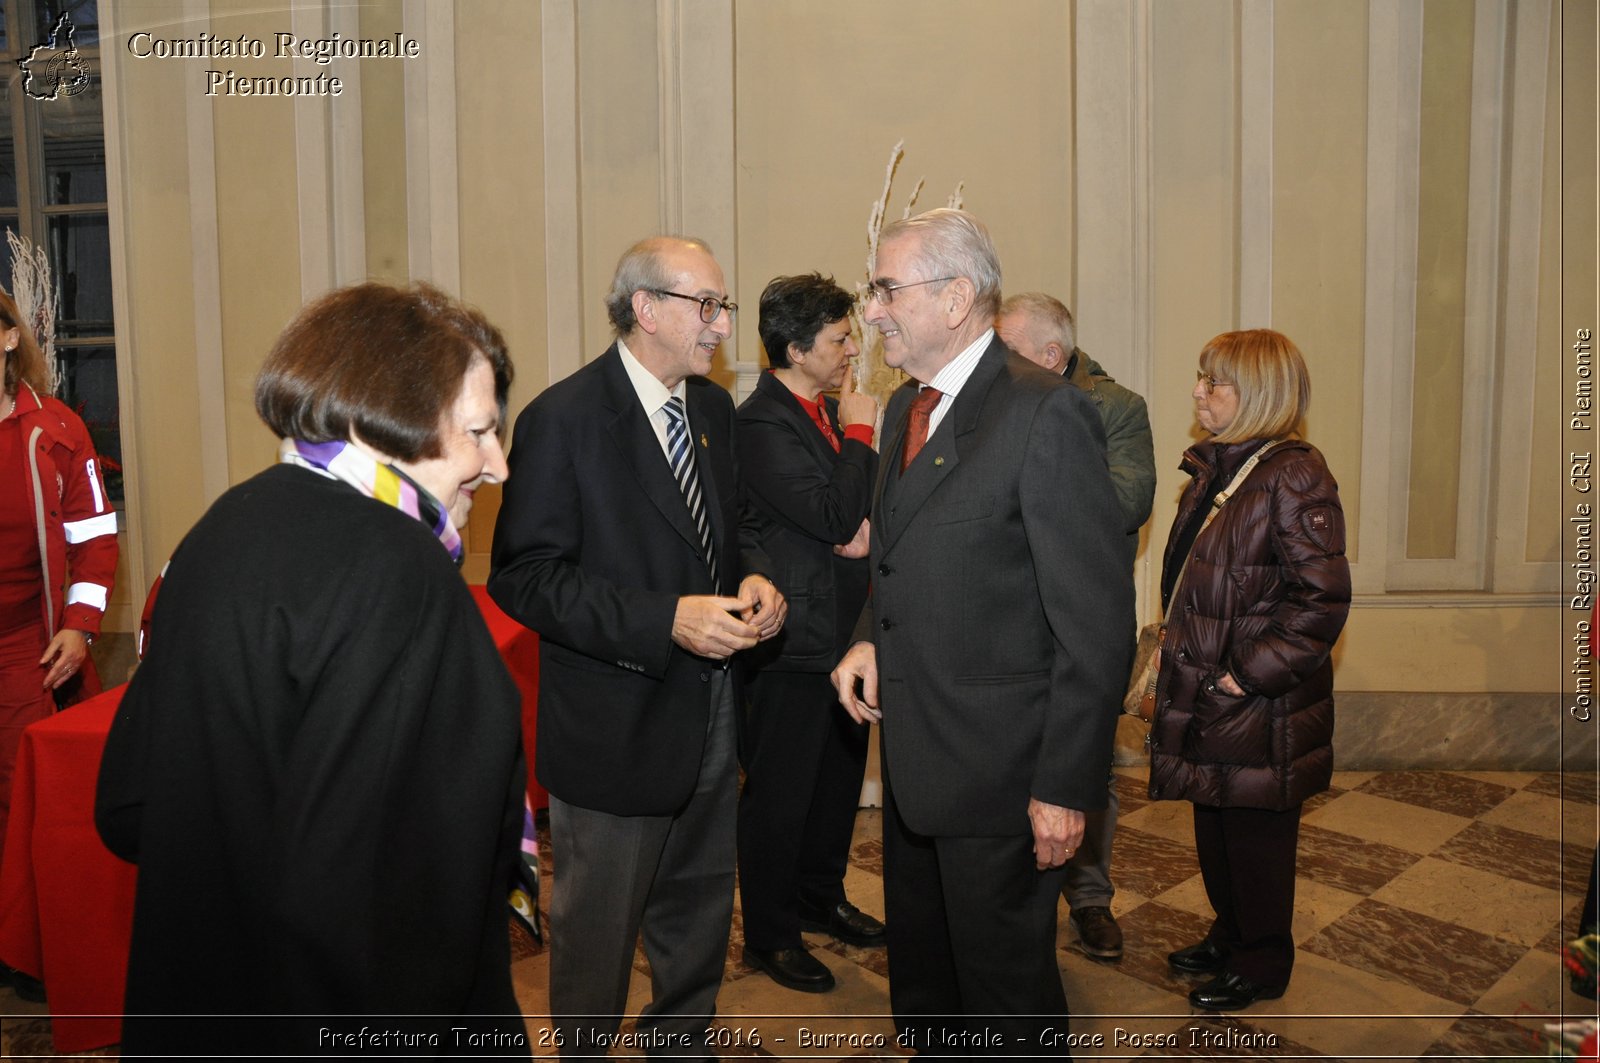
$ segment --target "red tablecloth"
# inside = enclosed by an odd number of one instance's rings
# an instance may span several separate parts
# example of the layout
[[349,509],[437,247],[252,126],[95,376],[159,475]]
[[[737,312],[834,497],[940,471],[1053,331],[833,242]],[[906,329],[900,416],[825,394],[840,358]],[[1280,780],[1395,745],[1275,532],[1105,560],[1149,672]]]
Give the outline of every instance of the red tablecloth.
[[15,771],[4,862],[0,866],[0,960],[45,980],[52,1017],[52,1032],[57,1051],[68,1054],[118,1042],[136,871],[103,847],[93,823],[95,784],[105,738],[126,686],[120,686],[29,727],[23,732]]
[[470,589],[477,602],[500,654],[521,693],[523,701],[523,731],[528,773],[528,793],[532,807],[537,810],[548,807],[548,792],[532,777],[536,734],[539,666],[537,634],[526,628],[503,612],[489,597],[484,585],[471,585]]
[[[125,687],[120,686],[25,729],[19,749],[4,858],[0,863],[0,960],[46,982],[55,1048],[60,1053],[74,1053],[118,1042],[137,869],[106,851],[94,827],[94,798],[103,744]],[[549,796],[530,776],[537,720],[538,637],[499,611],[480,585],[471,587],[502,657],[522,693],[524,734],[530,768],[529,795],[533,808],[546,807]]]

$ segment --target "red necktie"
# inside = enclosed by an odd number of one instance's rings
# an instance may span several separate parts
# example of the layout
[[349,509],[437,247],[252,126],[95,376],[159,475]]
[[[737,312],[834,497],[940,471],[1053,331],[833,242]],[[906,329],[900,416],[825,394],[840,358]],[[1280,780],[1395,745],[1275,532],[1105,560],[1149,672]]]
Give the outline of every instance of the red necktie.
[[931,387],[924,387],[913,400],[910,408],[907,435],[903,447],[900,468],[902,474],[927,442],[931,413],[943,396],[941,392]]

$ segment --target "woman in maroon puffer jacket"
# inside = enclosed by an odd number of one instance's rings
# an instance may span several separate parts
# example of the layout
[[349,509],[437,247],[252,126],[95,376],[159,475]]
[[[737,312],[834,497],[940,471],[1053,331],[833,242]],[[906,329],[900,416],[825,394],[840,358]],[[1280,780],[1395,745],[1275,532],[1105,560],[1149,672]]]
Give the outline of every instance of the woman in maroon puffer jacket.
[[1194,397],[1198,422],[1211,437],[1186,451],[1181,467],[1194,478],[1182,496],[1164,559],[1162,593],[1167,619],[1151,735],[1150,797],[1193,801],[1197,854],[1215,919],[1204,940],[1170,954],[1169,963],[1180,971],[1215,976],[1189,994],[1194,1006],[1224,1012],[1283,995],[1293,964],[1292,922],[1298,828],[1302,802],[1328,787],[1332,771],[1333,693],[1330,653],[1346,619],[1351,595],[1343,516],[1335,481],[1318,450],[1297,437],[1309,403],[1309,381],[1303,358],[1291,340],[1276,331],[1260,329],[1221,334],[1204,347]]

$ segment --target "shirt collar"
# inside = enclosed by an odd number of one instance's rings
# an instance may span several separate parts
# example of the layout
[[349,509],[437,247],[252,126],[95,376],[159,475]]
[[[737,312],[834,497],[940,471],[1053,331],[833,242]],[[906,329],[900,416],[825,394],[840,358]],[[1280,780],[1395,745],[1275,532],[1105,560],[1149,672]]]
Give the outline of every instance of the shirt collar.
[[976,367],[983,353],[989,345],[994,335],[994,330],[990,328],[985,330],[976,340],[942,368],[928,384],[948,396],[957,395]]
[[644,366],[631,352],[624,341],[618,338],[617,346],[624,368],[646,413],[652,416],[665,405],[668,399],[673,396],[684,398],[686,394],[685,382],[680,381],[676,387],[670,390]]

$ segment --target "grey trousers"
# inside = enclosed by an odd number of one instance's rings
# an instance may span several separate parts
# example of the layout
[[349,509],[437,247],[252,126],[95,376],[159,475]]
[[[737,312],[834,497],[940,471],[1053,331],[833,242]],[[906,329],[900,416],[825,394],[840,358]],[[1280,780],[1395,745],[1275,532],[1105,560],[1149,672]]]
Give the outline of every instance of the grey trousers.
[[641,933],[652,976],[652,1000],[641,1012],[636,1031],[653,1054],[707,1057],[704,1034],[713,1018],[728,948],[734,887],[736,803],[735,726],[732,685],[725,670],[713,674],[712,711],[698,781],[690,801],[674,816],[619,816],[571,805],[552,795],[550,809],[553,860],[550,985],[551,1013],[563,1056],[603,1055],[624,1014],[636,943]]
[[1111,852],[1119,805],[1113,779],[1108,786],[1108,805],[1104,810],[1086,813],[1083,840],[1078,850],[1066,865],[1067,873],[1064,894],[1072,910],[1098,906],[1110,906],[1114,892],[1110,874]]

